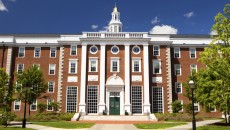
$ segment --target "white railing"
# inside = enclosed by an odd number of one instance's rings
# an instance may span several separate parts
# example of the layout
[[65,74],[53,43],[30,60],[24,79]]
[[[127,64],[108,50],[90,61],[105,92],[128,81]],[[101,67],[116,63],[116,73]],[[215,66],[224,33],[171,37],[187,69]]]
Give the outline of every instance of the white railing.
[[105,32],[83,32],[83,37],[86,38],[144,38],[146,34],[147,37],[147,31],[146,33],[144,32],[139,33],[137,32],[121,32],[117,33]]

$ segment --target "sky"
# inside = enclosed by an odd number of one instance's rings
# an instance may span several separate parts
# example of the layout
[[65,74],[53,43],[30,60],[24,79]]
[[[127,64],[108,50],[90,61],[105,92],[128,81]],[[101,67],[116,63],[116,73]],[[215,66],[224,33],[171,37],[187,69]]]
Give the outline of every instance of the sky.
[[224,5],[230,2],[230,0],[0,0],[0,34],[82,34],[82,32],[92,32],[105,31],[111,18],[111,13],[116,3],[119,12],[121,16],[121,21],[123,24],[123,32],[148,32],[152,34],[211,34],[215,33],[210,31],[214,23],[214,17],[219,12],[223,12]]

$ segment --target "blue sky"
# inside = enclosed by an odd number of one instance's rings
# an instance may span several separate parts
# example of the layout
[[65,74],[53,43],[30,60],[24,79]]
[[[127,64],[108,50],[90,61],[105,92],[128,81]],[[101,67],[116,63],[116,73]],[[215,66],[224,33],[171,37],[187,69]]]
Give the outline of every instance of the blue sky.
[[50,33],[61,34],[80,34],[84,31],[94,32],[104,30],[111,18],[111,13],[116,2],[118,10],[121,14],[121,21],[123,24],[123,32],[140,32],[186,34],[209,34],[214,21],[214,17],[218,12],[222,12],[225,4],[230,3],[230,0],[0,0],[0,34],[41,34],[39,33],[46,34]]

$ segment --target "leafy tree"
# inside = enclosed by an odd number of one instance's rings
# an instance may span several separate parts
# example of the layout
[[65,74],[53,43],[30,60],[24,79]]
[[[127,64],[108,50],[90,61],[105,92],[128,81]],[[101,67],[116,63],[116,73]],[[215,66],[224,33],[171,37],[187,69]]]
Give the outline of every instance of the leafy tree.
[[58,111],[60,107],[60,103],[58,102],[52,102],[51,104],[51,108],[52,106],[55,113],[56,112]]
[[180,101],[176,100],[174,101],[173,101],[171,105],[172,105],[173,114],[174,113],[179,113],[179,111],[181,111],[183,106],[182,105]]
[[206,47],[204,51],[201,55],[201,58],[198,60],[207,65],[207,68],[205,69],[200,70],[194,75],[195,79],[195,97],[200,104],[206,107],[215,107],[221,111],[225,113],[225,120],[227,124],[227,119],[226,115],[230,113],[230,43],[230,4],[227,4],[224,9],[224,14],[220,13],[217,14],[215,18],[215,24],[214,24],[212,29],[216,31],[218,35],[213,38],[215,38],[207,49]]
[[[17,74],[17,82],[19,85],[20,83],[22,87],[18,94],[19,98],[20,99],[25,102],[26,100],[30,106],[33,102],[35,100],[42,95],[42,93],[46,92],[48,85],[45,81],[43,75],[42,71],[41,71],[37,65],[35,65],[33,66],[19,74]],[[26,97],[26,93],[27,95],[27,100]]]
[[42,113],[43,112],[47,109],[47,104],[43,103],[38,103],[37,107],[38,109],[38,113]]

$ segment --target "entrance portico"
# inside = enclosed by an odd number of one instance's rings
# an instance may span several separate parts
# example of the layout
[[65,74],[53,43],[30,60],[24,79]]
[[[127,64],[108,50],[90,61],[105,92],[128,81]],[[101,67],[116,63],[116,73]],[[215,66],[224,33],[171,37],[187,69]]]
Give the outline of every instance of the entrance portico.
[[125,114],[124,105],[124,83],[122,79],[118,76],[115,73],[114,75],[108,78],[106,84],[106,113],[109,115],[123,115]]

